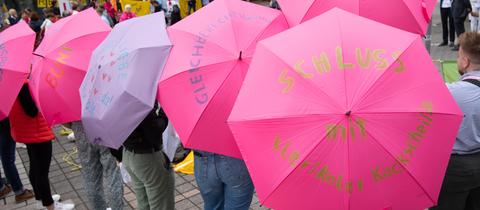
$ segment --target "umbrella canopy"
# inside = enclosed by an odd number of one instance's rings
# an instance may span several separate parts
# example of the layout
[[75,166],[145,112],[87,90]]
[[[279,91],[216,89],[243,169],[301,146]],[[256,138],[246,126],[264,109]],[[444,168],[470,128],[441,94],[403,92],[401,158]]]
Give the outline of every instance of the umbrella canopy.
[[278,0],[289,23],[292,27],[317,16],[335,7],[340,8],[359,15],[379,22],[405,30],[415,33],[425,35],[427,31],[427,26],[431,19],[433,11],[437,1],[435,0],[304,0],[300,1],[296,0]]
[[227,118],[230,112],[242,83],[258,41],[282,31],[289,27],[280,11],[246,2],[235,0],[217,0],[167,29],[174,45],[160,82],[158,98],[166,113],[176,129],[185,147],[240,158],[241,156],[233,137],[226,123]]
[[[248,74],[229,119],[229,124],[251,175],[261,202],[267,206],[278,210],[287,209],[319,209],[344,210],[424,209],[436,203],[453,144],[463,115],[442,80],[424,47],[420,36],[390,27],[355,15],[339,9],[334,9],[324,14],[292,29],[259,43]],[[319,28],[331,31],[320,38],[315,31]],[[362,26],[363,30],[357,30],[356,26]],[[290,42],[288,46],[281,43]]]
[[119,148],[127,138],[144,119],[154,106],[157,90],[158,81],[170,51],[171,44],[166,31],[164,12],[135,18],[121,23],[116,26],[101,45],[94,51],[87,75],[80,88],[82,111],[82,120],[88,139],[94,143],[113,148]]
[[6,117],[7,117],[16,98],[30,71],[30,65],[35,39],[35,34],[26,23],[21,22],[0,33],[0,94],[1,92],[0,101],[0,121]]
[[102,42],[111,30],[109,26],[105,23],[93,9],[89,9],[79,13],[60,20],[52,25],[49,29],[44,39],[33,55],[35,55],[32,72],[32,80],[29,84],[32,91],[33,97],[48,123],[50,125],[60,124],[80,120],[80,98],[78,92],[81,83],[86,73],[93,50]]

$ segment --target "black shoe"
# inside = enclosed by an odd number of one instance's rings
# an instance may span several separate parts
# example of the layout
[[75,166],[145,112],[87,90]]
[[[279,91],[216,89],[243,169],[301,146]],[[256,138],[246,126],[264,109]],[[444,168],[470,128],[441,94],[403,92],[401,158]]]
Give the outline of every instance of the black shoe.
[[447,42],[443,42],[437,45],[439,47],[447,46],[449,44]]
[[450,42],[449,47],[453,47],[451,48],[455,47],[455,46],[454,42]]
[[455,46],[450,50],[455,51],[459,51],[459,46]]

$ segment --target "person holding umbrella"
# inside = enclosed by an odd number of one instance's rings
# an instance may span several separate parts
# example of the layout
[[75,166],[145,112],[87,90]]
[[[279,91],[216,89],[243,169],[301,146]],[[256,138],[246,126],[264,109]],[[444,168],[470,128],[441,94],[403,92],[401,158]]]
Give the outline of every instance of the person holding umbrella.
[[[87,138],[81,121],[77,121],[68,124],[67,126],[71,127],[75,135],[76,143],[78,150],[78,155],[82,168],[82,175],[84,179],[86,193],[92,209],[97,209],[102,210],[110,207],[113,209],[123,209],[123,183],[119,168],[117,166],[115,157],[110,153],[110,149],[101,145],[92,144]],[[106,192],[103,186],[104,179],[107,187]]]
[[125,167],[132,179],[132,184],[137,200],[138,210],[169,210],[174,209],[174,177],[169,160],[162,151],[162,143],[163,145],[162,134],[168,124],[168,119],[162,108],[159,109],[156,101],[155,102],[154,108],[127,139],[124,143],[123,160]]
[[47,210],[70,210],[74,208],[75,204],[66,204],[54,201],[52,197],[48,175],[52,156],[52,142],[56,137],[47,124],[43,116],[39,111],[33,100],[27,83],[25,83],[22,88],[13,106],[9,116],[10,118],[12,136],[16,142],[24,143],[26,144],[30,163],[29,179],[32,185],[35,195],[36,200],[41,201],[43,206],[47,208]]
[[461,35],[459,39],[458,68],[461,75],[460,81],[452,84],[448,84],[448,88],[457,102],[464,114],[463,120],[456,139],[441,190],[439,198],[438,205],[430,210],[449,210],[456,209],[461,210],[480,209],[480,139],[479,135],[480,127],[480,48],[480,34],[473,32],[468,32]]

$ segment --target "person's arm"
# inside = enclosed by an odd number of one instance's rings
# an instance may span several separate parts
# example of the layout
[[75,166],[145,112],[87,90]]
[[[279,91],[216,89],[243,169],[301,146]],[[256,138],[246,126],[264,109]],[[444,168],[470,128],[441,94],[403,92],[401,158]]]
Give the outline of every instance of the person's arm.
[[473,10],[472,7],[470,0],[464,0],[465,4],[465,7],[470,14]]
[[142,134],[142,137],[147,141],[154,145],[159,145],[159,144],[162,140],[162,136],[165,129],[167,128],[168,124],[168,119],[166,115],[163,110],[162,108],[157,115],[156,113],[156,105],[155,107],[147,116],[142,122],[139,127]]
[[117,161],[118,162],[122,162],[123,156],[123,146],[121,147],[117,150],[115,149],[109,148],[111,155],[114,156]]
[[23,109],[28,116],[33,118],[36,117],[39,111],[31,95],[27,84],[24,84],[21,89],[20,93],[18,97],[20,103]]

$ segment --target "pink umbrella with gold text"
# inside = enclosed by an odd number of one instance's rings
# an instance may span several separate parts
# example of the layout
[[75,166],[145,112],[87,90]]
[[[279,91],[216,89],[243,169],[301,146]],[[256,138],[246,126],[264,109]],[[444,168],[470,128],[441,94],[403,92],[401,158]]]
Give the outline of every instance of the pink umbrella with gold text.
[[88,9],[79,13],[60,20],[52,25],[48,30],[44,39],[40,45],[34,53],[35,57],[33,65],[31,80],[29,84],[32,91],[33,97],[45,118],[50,125],[61,124],[80,120],[81,116],[81,107],[80,98],[78,90],[83,80],[88,68],[90,59],[93,51],[107,36],[111,29],[99,16],[93,9]]
[[[443,82],[423,45],[421,37],[338,9],[333,9],[323,15],[259,43],[250,68],[229,119],[229,123],[256,188],[261,203],[276,210],[293,209],[311,210],[316,209],[341,210],[421,210],[436,204],[447,165],[459,126],[462,120],[462,113]],[[319,28],[329,31],[319,38],[316,32]],[[356,26],[361,26],[363,30],[357,30]]]

